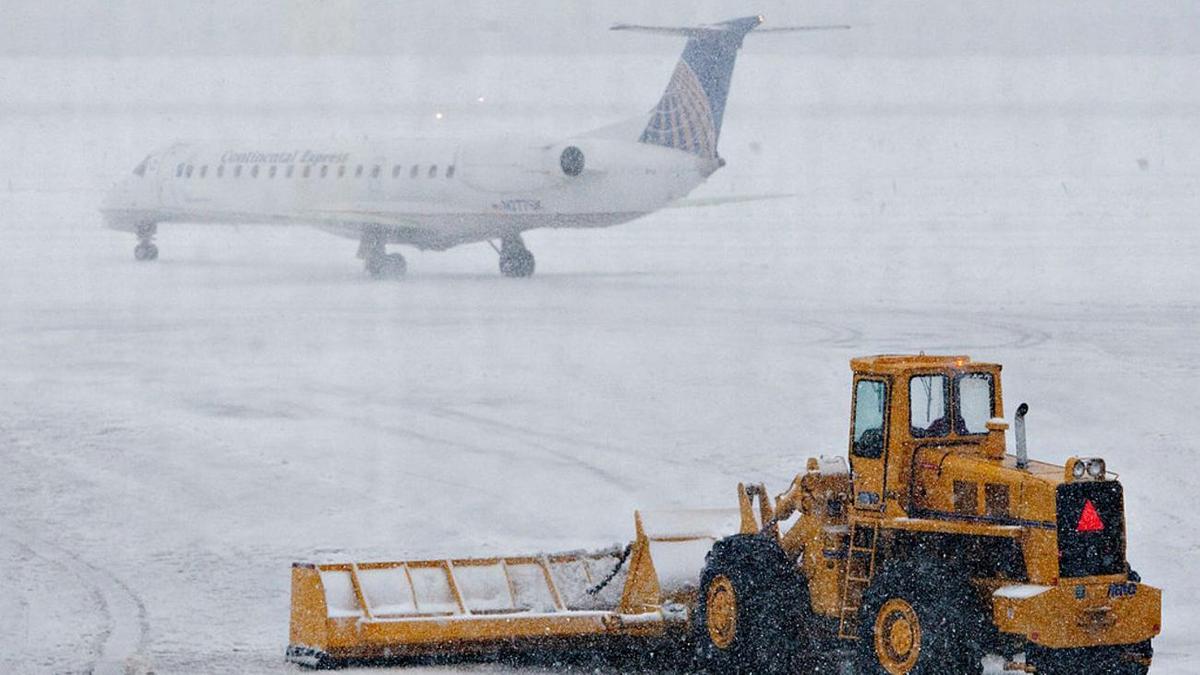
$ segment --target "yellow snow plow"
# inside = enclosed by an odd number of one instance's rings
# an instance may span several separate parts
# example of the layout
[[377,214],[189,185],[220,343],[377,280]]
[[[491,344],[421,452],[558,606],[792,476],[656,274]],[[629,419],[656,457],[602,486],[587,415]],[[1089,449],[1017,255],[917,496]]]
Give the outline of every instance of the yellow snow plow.
[[716,540],[739,531],[738,509],[635,512],[635,538],[629,545],[600,551],[476,558],[328,564],[294,563],[292,570],[292,601],[288,660],[317,668],[353,661],[478,651],[535,644],[540,649],[559,643],[566,647],[582,638],[655,637],[683,631],[706,555]]
[[1000,655],[1009,670],[1051,675],[1091,672],[1145,675],[1153,659],[1152,641],[1161,631],[1161,590],[1144,582],[1128,561],[1123,486],[1101,457],[1072,457],[1062,464],[1036,461],[1027,456],[1024,403],[1014,414],[1015,454],[1008,455],[999,364],[921,354],[864,357],[853,360],[847,457],[810,457],[787,489],[772,499],[763,484],[738,484],[736,510],[636,513],[634,540],[629,546],[593,553],[359,564],[293,566],[290,660],[315,666],[418,654],[459,655],[475,650],[593,648],[601,640],[647,640],[641,652],[660,658],[652,638],[690,649],[691,664],[706,672],[777,674],[828,670],[830,656],[855,662],[859,671],[904,675],[937,672],[982,675],[985,655]]

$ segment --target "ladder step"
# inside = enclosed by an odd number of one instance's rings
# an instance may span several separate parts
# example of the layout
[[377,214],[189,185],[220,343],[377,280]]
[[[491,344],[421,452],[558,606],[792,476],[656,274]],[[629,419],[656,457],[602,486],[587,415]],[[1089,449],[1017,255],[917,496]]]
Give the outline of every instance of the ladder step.
[[845,583],[842,593],[837,636],[842,639],[857,640],[861,618],[858,613],[862,607],[850,603],[861,602],[874,574],[878,544],[879,522],[864,522],[852,521],[847,544],[847,555]]

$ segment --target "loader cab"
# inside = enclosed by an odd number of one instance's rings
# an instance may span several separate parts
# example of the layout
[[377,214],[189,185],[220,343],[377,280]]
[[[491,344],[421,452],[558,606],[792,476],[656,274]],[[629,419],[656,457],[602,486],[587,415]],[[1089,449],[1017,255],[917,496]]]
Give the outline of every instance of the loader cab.
[[[854,486],[853,505],[860,511],[877,511],[896,517],[908,516],[914,461],[918,449],[937,447],[956,452],[985,454],[998,439],[989,427],[989,421],[1002,415],[1000,390],[999,365],[973,362],[966,356],[918,356],[867,356],[852,361],[853,379],[851,428],[849,454]],[[1002,455],[1003,439],[999,438]]]

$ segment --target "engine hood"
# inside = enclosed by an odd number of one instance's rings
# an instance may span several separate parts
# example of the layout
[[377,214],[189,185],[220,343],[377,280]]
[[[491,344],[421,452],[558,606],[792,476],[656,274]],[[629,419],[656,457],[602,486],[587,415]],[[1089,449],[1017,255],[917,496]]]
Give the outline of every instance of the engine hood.
[[915,511],[1001,524],[1050,526],[1054,524],[1056,517],[1055,499],[1058,486],[1064,482],[1064,466],[1033,461],[1024,469],[1018,468],[1016,456],[1007,455],[1001,460],[988,459],[977,453],[938,447],[919,449],[914,458],[914,478],[911,488],[911,501]]

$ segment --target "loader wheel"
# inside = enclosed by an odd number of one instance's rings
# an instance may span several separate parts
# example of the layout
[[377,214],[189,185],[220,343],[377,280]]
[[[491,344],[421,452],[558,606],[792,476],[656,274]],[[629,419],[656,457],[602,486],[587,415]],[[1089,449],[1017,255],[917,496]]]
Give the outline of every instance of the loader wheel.
[[692,624],[692,632],[698,667],[701,672],[747,675],[765,675],[797,672],[809,643],[806,618],[811,611],[806,584],[775,539],[766,536],[739,534],[717,541],[707,556]]
[[1148,673],[1153,652],[1151,642],[1148,640],[1141,643],[1122,646],[1067,649],[1049,649],[1031,645],[1026,652],[1026,662],[1035,666],[1038,675],[1075,675],[1079,673],[1087,673],[1091,675],[1144,675]]
[[949,565],[934,561],[903,561],[888,566],[879,572],[864,595],[859,622],[861,671],[890,675],[923,675],[952,672],[967,675],[983,673],[982,661],[988,626],[980,601],[966,576]]

